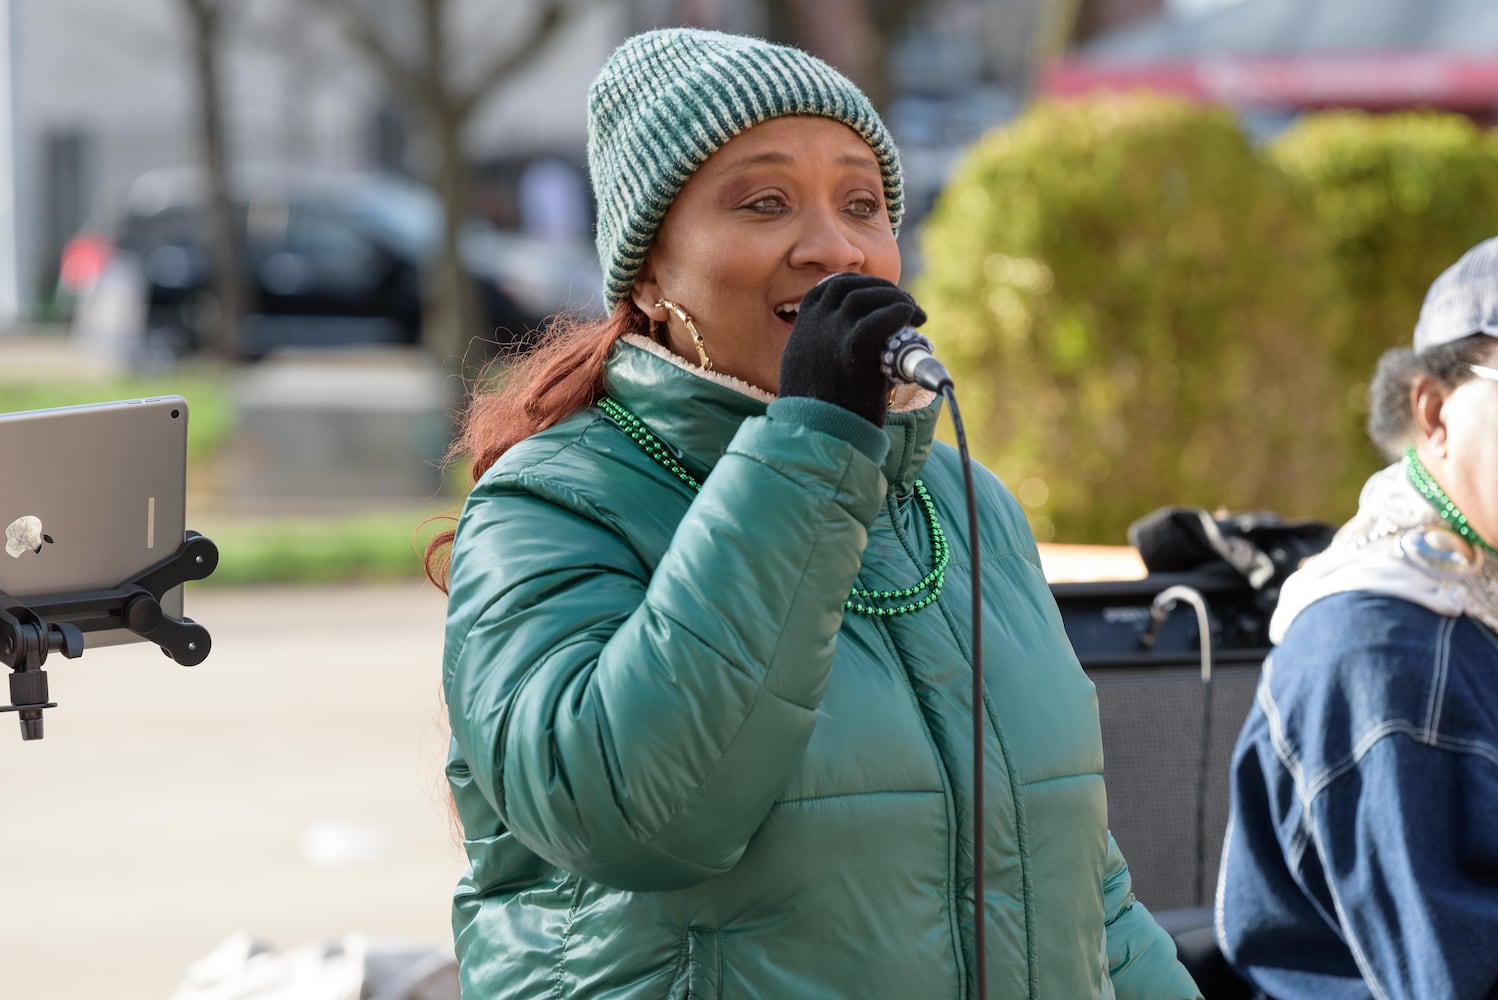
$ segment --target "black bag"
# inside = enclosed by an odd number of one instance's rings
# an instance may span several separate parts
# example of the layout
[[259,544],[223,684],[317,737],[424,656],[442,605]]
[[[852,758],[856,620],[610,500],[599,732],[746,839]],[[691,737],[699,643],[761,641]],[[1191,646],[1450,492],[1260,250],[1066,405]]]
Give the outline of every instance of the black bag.
[[1164,507],[1131,523],[1127,533],[1149,573],[1191,572],[1224,565],[1237,572],[1259,596],[1262,605],[1272,609],[1284,580],[1307,558],[1324,550],[1336,532],[1335,526],[1315,521],[1287,521],[1272,512],[1248,512],[1229,515],[1192,507]]

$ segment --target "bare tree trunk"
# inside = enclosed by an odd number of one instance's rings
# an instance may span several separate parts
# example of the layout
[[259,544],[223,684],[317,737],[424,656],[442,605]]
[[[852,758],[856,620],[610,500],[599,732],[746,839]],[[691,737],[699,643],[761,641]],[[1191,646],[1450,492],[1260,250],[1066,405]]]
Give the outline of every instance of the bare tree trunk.
[[463,144],[464,133],[479,103],[536,58],[565,24],[571,12],[569,0],[542,0],[527,32],[509,39],[509,46],[465,81],[454,81],[447,76],[451,55],[445,30],[446,0],[420,0],[419,13],[424,35],[419,61],[406,58],[386,39],[381,26],[354,0],[310,0],[311,4],[341,22],[350,40],[384,76],[392,93],[409,102],[422,132],[434,144],[431,182],[443,202],[446,223],[440,255],[429,270],[422,340],[444,362],[456,358],[469,370],[480,362],[482,353],[470,349],[476,338],[488,338],[495,332],[485,327],[476,286],[462,266],[460,237],[469,212],[471,176]]
[[422,0],[425,57],[423,69],[428,90],[425,116],[436,147],[435,184],[444,208],[445,222],[440,256],[432,263],[427,280],[432,291],[425,305],[423,340],[442,358],[464,358],[473,339],[483,334],[478,325],[479,310],[474,287],[463,266],[460,251],[460,237],[469,209],[469,175],[462,139],[468,115],[461,102],[454,99],[446,74],[448,54],[443,12],[444,0]]
[[475,338],[488,337],[493,332],[483,328],[475,283],[463,265],[460,249],[460,239],[470,201],[468,174],[463,157],[460,122],[444,115],[436,125],[436,138],[441,158],[438,168],[438,190],[443,204],[445,223],[440,257],[435,263],[431,280],[435,294],[428,300],[425,322],[429,326],[424,339],[441,357],[466,357]]
[[210,343],[203,346],[225,361],[240,357],[236,333],[243,310],[239,241],[228,175],[228,162],[222,112],[222,96],[218,49],[223,8],[217,0],[183,0],[191,32],[195,71],[198,78],[200,143],[206,176],[209,240],[216,306]]
[[802,47],[833,65],[862,89],[877,109],[884,112],[893,94],[888,64],[889,48],[908,24],[924,11],[923,7],[908,0],[768,0],[766,7],[771,38]]
[[835,67],[862,89],[876,107],[882,107],[888,96],[888,83],[884,65],[887,40],[876,22],[867,0],[785,0],[797,42]]

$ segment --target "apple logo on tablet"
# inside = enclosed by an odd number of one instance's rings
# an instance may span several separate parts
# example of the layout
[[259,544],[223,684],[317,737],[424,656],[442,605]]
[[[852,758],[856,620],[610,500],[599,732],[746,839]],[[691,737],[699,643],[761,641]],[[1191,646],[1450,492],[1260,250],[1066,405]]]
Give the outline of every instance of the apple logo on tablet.
[[14,558],[19,558],[28,549],[35,553],[40,553],[44,543],[53,543],[52,537],[43,532],[42,520],[34,515],[23,515],[10,523],[5,530],[5,549],[7,554]]

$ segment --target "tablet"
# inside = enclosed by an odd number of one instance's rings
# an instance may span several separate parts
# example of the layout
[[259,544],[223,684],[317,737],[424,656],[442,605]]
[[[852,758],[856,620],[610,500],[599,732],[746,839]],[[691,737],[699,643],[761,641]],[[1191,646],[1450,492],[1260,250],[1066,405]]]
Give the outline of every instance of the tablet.
[[[4,547],[0,552],[0,593],[15,601],[113,588],[171,555],[184,542],[185,526],[188,406],[181,396],[168,396],[0,414],[0,526]],[[85,649],[141,640],[140,636],[123,628],[87,632]],[[182,586],[163,594],[162,609],[171,618],[183,616]]]

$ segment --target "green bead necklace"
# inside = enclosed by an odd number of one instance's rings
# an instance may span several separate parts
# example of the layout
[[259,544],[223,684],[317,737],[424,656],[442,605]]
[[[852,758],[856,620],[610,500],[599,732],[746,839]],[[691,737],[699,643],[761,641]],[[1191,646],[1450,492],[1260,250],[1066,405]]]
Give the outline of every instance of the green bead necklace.
[[[950,560],[950,548],[939,521],[934,502],[921,481],[917,479],[914,484],[915,493],[925,512],[935,566],[914,585],[897,590],[873,590],[854,587],[844,605],[845,610],[872,617],[892,617],[921,610],[937,600],[944,584],[945,570]],[[606,396],[598,399],[597,406],[650,457],[695,492],[702,490],[700,482],[672,458],[669,450],[638,417],[616,401]],[[893,601],[905,602],[897,604],[883,603]]]
[[1470,525],[1467,518],[1429,473],[1418,459],[1414,449],[1410,448],[1404,453],[1410,482],[1435,508],[1441,517],[1458,535],[1492,555],[1498,556],[1498,550],[1479,535]]

